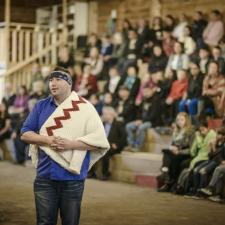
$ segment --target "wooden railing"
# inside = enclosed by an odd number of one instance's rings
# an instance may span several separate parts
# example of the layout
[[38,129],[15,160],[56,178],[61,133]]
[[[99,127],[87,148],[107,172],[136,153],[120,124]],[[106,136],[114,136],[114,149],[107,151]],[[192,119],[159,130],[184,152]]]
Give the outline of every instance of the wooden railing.
[[[8,30],[9,34],[9,43],[8,48],[9,54],[7,63],[8,67],[3,75],[3,79],[10,80],[13,84],[15,90],[16,86],[24,84],[29,85],[30,78],[31,74],[30,65],[34,62],[38,60],[42,65],[56,65],[57,61],[58,48],[64,44],[63,32],[59,29],[54,29],[44,26],[38,26],[33,24],[11,23]],[[5,34],[6,30],[3,22],[0,25],[0,46],[3,46],[3,48],[0,52],[0,60],[4,59],[4,51],[8,51],[4,48],[5,38]]]

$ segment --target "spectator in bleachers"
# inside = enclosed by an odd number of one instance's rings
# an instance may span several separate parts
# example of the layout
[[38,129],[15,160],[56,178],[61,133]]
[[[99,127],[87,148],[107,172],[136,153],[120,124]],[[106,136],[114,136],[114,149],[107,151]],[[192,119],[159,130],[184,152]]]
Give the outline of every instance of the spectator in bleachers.
[[167,65],[168,58],[167,57],[163,51],[161,46],[159,45],[155,45],[153,48],[153,54],[149,62],[148,69],[148,71],[151,75],[151,73],[155,73],[160,71],[164,71]]
[[179,22],[175,27],[173,31],[173,36],[179,41],[183,40],[184,30],[187,25],[188,25],[187,16],[183,13],[182,13],[179,18]]
[[219,73],[219,66],[216,62],[212,61],[211,61],[209,65],[208,74],[204,79],[203,85],[203,89],[202,93],[204,102],[204,109],[213,107],[215,112],[216,116],[220,117],[223,115],[224,107],[225,107],[222,96],[223,96],[224,91],[225,87],[225,80],[224,76]]
[[74,69],[75,61],[74,56],[71,51],[69,47],[70,46],[64,45],[66,46],[62,46],[59,50],[59,54],[58,59],[57,66],[62,67],[69,70],[70,73],[73,78],[74,74]]
[[219,67],[219,72],[223,75],[225,75],[225,60],[222,56],[222,52],[220,46],[214,46],[212,49],[212,60],[218,63]]
[[14,102],[16,97],[16,94],[13,92],[12,85],[10,82],[6,82],[5,85],[4,95],[2,101],[3,102],[5,103],[7,108],[8,108],[13,105]]
[[225,160],[225,127],[221,127],[217,132],[217,136],[215,141],[213,140],[210,144],[209,160],[206,161],[202,163],[194,169],[193,174],[193,181],[192,192],[196,193],[195,197],[197,197],[201,198],[202,196],[200,189],[207,187],[208,181],[210,177],[216,168],[218,166],[222,165]]
[[90,64],[91,66],[91,74],[95,76],[97,77],[95,78],[101,77],[101,74],[103,69],[104,63],[102,57],[100,56],[98,48],[94,47],[93,46],[90,50],[90,53],[88,57],[84,59],[84,61],[86,64]]
[[162,38],[163,26],[163,21],[161,17],[156,16],[156,17],[153,18],[153,22],[151,27],[155,34],[156,40],[157,42],[161,42]]
[[120,86],[122,85],[127,87],[129,89],[130,93],[129,98],[134,100],[136,97],[138,93],[140,85],[140,78],[138,76],[138,67],[135,65],[130,65],[127,69],[127,75],[120,80],[119,85]]
[[110,58],[108,58],[112,53],[113,47],[111,41],[111,36],[107,35],[105,35],[102,37],[102,41],[100,53],[103,57],[104,62],[105,62]]
[[106,106],[113,107],[114,105],[113,95],[109,92],[106,92],[103,97],[103,102],[104,108]]
[[0,143],[1,143],[6,139],[10,138],[11,132],[11,119],[9,113],[8,115],[8,110],[6,104],[3,102],[1,102],[0,105]]
[[188,55],[190,56],[191,55],[195,52],[196,48],[196,44],[193,38],[192,37],[191,28],[190,26],[186,26],[183,31],[184,32],[183,35],[182,39],[180,40],[184,45],[184,52]]
[[122,29],[122,35],[123,43],[124,41],[126,45],[127,44],[129,40],[129,31],[133,29],[133,27],[130,21],[126,18],[123,20]]
[[[150,89],[149,87],[145,87],[143,90],[143,98],[141,103],[138,107],[137,114],[137,116],[135,120],[130,122],[126,125],[126,129],[128,137],[128,143],[130,147],[133,151],[138,151],[143,147],[146,133],[149,128],[152,127],[153,123],[155,123],[157,119],[157,117],[159,117],[157,108],[154,109],[155,105],[153,102],[154,100],[154,94],[157,90]],[[157,104],[161,104],[158,101]]]
[[[144,63],[149,61],[152,56],[153,52],[153,47],[155,42],[150,39],[149,39],[148,43],[144,44],[141,51],[141,55],[140,57]],[[151,33],[153,33],[152,31]]]
[[129,66],[129,65],[136,64],[137,62],[137,60],[140,56],[141,51],[142,47],[142,43],[135,30],[129,30],[128,37],[128,41],[124,51],[125,59],[123,66],[122,73],[122,75],[124,75],[126,71]]
[[102,39],[102,43],[100,52],[100,56],[102,57],[104,63],[102,71],[99,77],[98,78],[99,80],[103,80],[107,79],[107,76],[109,69],[111,61],[110,61],[112,56],[113,48],[111,37],[110,35],[103,35]]
[[100,100],[100,96],[97,94],[92,94],[90,97],[89,101],[90,101],[92,105],[93,105],[100,116],[102,115],[102,111],[103,105],[102,101]]
[[197,48],[203,47],[201,46],[204,44],[203,39],[203,32],[205,28],[207,25],[207,21],[204,19],[203,14],[201,11],[196,11],[194,15],[194,19],[192,25],[191,24],[192,32],[192,36],[194,39],[197,45]]
[[174,45],[174,53],[171,55],[170,56],[168,62],[167,67],[169,67],[173,70],[178,71],[176,70],[188,69],[189,62],[189,58],[187,54],[184,53],[184,47],[182,43],[177,41],[176,41]]
[[92,32],[88,38],[85,50],[84,57],[88,57],[90,54],[90,52],[93,47],[96,47],[100,52],[101,46],[101,42],[98,38],[97,34],[93,33]]
[[194,169],[202,163],[206,161],[209,157],[208,155],[210,147],[210,143],[216,138],[216,133],[215,131],[208,128],[208,124],[207,120],[203,119],[202,119],[199,126],[199,130],[196,134],[194,141],[191,147],[190,152],[192,159],[185,162],[186,166],[189,168],[185,168],[181,173],[178,180],[178,184],[176,188],[176,192],[181,194],[183,193],[187,193],[187,195],[191,196],[196,195],[196,191],[192,189],[193,181],[193,175]]
[[178,70],[177,73],[177,80],[175,80],[172,84],[170,92],[167,98],[166,99],[165,104],[166,106],[165,113],[168,113],[168,117],[167,118],[169,124],[174,118],[178,111],[178,105],[179,101],[183,98],[188,88],[188,84],[187,73],[185,70]]
[[118,97],[115,101],[115,109],[117,113],[118,117],[117,119],[120,121],[124,122],[124,124],[127,124],[129,122],[134,120],[136,116],[136,107],[133,100],[131,99],[130,98],[130,91],[126,86],[122,86],[119,88]]
[[139,89],[138,94],[136,98],[136,105],[138,105],[142,102],[143,98],[143,92],[144,88],[148,88],[152,90],[156,89],[157,88],[157,84],[160,79],[162,79],[161,73],[159,72],[160,73],[149,74],[149,73],[142,79],[141,84]]
[[14,116],[18,116],[19,114],[23,113],[28,110],[28,103],[29,97],[28,92],[26,86],[23,86],[23,85],[18,88],[18,93],[17,91],[16,97],[12,106],[9,107],[9,111],[10,115]]
[[168,149],[164,149],[162,150],[163,154],[163,160],[161,169],[162,173],[162,174],[158,176],[158,180],[163,182],[165,183],[162,187],[158,189],[158,191],[163,192],[170,191],[172,187],[176,182],[181,171],[181,165],[185,160],[190,159],[190,148],[193,140],[193,136],[194,130],[189,117],[187,113],[183,112],[182,112],[177,115],[173,129],[172,142],[170,146],[168,146]]
[[110,176],[111,174],[109,170],[110,162],[111,157],[116,154],[119,154],[123,149],[126,145],[126,131],[125,131],[123,123],[120,122],[116,120],[116,113],[113,107],[104,107],[103,109],[103,113],[102,117],[103,123],[105,130],[110,146],[110,150],[106,153],[101,160],[102,166],[102,175],[101,180],[107,180]]
[[119,86],[119,83],[121,79],[121,75],[120,77],[118,69],[114,66],[115,67],[111,67],[109,71],[109,78],[105,85],[104,90],[104,92],[109,92],[115,97],[117,95]]
[[163,50],[168,57],[172,54],[173,54],[174,50],[175,39],[173,38],[170,30],[166,29],[163,30],[163,35],[162,46]]
[[204,42],[210,46],[215,46],[219,44],[219,42],[222,38],[224,34],[224,25],[221,19],[221,13],[217,10],[212,10],[210,16],[210,20],[203,33],[203,36]]
[[[207,187],[204,187],[200,189],[200,193],[202,193],[206,195],[206,196],[210,196],[209,199],[213,201],[219,202],[225,197],[224,194],[225,174],[225,128],[221,127],[218,131],[218,133],[217,142],[215,147],[214,154],[215,156],[213,160],[218,166],[217,166]],[[201,176],[206,176],[208,177],[211,173],[212,171],[210,167],[205,168],[205,171],[200,171]],[[203,178],[203,180],[207,179],[208,178]],[[219,138],[219,142],[218,144],[218,140]]]
[[168,16],[167,14],[164,20],[164,24],[163,28],[165,28],[162,30],[168,30],[166,31],[172,32],[174,30],[175,24],[175,20],[173,16],[168,14]]
[[203,46],[199,49],[199,53],[197,58],[196,60],[200,67],[200,70],[204,75],[207,74],[208,67],[209,63],[211,60],[210,51],[208,46],[205,45]]
[[110,66],[121,65],[123,63],[124,57],[124,53],[126,45],[125,41],[123,41],[122,36],[122,34],[118,32],[117,32],[113,35],[113,39],[112,41],[113,47],[112,54],[110,58],[110,63],[109,61]]
[[182,99],[179,103],[179,112],[182,112],[187,111],[189,115],[194,116],[198,113],[198,103],[201,97],[202,93],[202,88],[204,76],[201,74],[199,66],[197,63],[192,62],[190,65],[190,76],[188,82],[188,87],[187,91],[184,95]]
[[21,164],[19,165],[24,165],[26,160],[27,155],[26,154],[26,148],[28,145],[27,143],[23,142],[20,138],[20,133],[22,126],[28,115],[32,110],[34,106],[38,100],[37,98],[30,98],[28,102],[28,108],[29,110],[24,113],[23,112],[17,120],[12,130],[11,139],[13,140],[15,148],[16,154],[16,163]]
[[40,100],[47,97],[46,93],[45,92],[45,85],[43,81],[41,80],[37,80],[32,83],[32,88],[29,98],[32,99]]
[[149,39],[149,34],[150,30],[148,25],[148,21],[147,21],[143,19],[139,19],[138,21],[138,25],[137,32],[140,38],[142,43],[144,44],[148,43]]
[[97,93],[98,89],[96,78],[96,76],[92,75],[91,72],[91,65],[87,64],[85,64],[83,69],[83,73],[78,76],[77,77],[76,81],[74,85],[74,90],[80,95],[86,98],[88,98],[93,94]]

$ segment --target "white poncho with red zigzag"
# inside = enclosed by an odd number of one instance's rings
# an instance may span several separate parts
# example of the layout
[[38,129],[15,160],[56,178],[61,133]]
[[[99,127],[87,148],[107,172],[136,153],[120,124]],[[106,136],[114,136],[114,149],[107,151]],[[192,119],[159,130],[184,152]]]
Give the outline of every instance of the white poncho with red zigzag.
[[[69,97],[63,102],[59,105],[53,113],[45,122],[41,128],[39,133],[40,135],[57,136],[68,139],[73,140],[78,140],[92,146],[98,147],[100,151],[90,151],[90,161],[89,170],[93,164],[103,156],[110,147],[107,139],[103,125],[99,116],[92,104],[86,100],[80,97],[73,91]],[[87,152],[88,151],[78,150],[56,151],[46,146],[39,146],[43,151],[64,168],[71,172],[76,174],[80,174],[81,167]],[[36,145],[31,145],[29,151],[31,157],[34,164],[37,166],[38,158],[38,149]]]

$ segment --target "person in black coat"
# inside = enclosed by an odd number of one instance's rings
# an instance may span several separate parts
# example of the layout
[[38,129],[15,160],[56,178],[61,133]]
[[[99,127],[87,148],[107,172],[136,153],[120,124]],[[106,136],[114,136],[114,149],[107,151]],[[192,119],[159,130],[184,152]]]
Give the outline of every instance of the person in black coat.
[[192,30],[192,35],[196,43],[198,48],[202,47],[202,46],[204,43],[202,35],[204,30],[207,25],[207,21],[203,18],[203,13],[200,11],[196,11],[194,16],[194,20],[191,26]]
[[118,154],[121,152],[126,145],[126,133],[123,122],[116,121],[116,113],[113,107],[104,107],[103,110],[103,114],[102,119],[106,134],[107,135],[110,146],[110,150],[103,157],[101,161],[102,163],[102,177],[99,177],[103,180],[107,180],[109,178],[110,174],[109,170],[110,160],[113,155]]
[[[137,112],[137,116],[134,121],[129,122],[126,126],[127,135],[128,135],[127,140],[130,147],[133,151],[137,151],[141,148],[143,147],[146,133],[149,128],[152,127],[152,123],[154,123],[156,118],[155,117],[155,110],[152,108],[154,107],[152,104],[154,100],[153,99],[154,93],[157,91],[152,89],[147,87],[148,88],[144,88],[143,93],[143,97],[144,97],[142,102],[139,106]],[[159,112],[160,111],[156,112],[159,113]],[[158,104],[159,106],[159,101]]]
[[182,112],[187,111],[189,115],[194,116],[198,113],[198,103],[201,97],[202,93],[203,82],[204,76],[201,74],[199,66],[197,63],[192,62],[190,65],[190,75],[188,83],[188,89],[184,97],[179,103],[179,112]]
[[135,30],[130,30],[129,33],[129,39],[125,47],[124,54],[124,63],[123,61],[122,65],[118,65],[121,70],[121,74],[124,75],[127,70],[127,68],[131,65],[136,64],[138,59],[140,58],[141,54],[141,52],[143,44],[140,38]]
[[155,73],[160,71],[164,71],[167,65],[168,59],[168,58],[164,53],[161,46],[159,45],[155,45],[153,48],[153,56],[151,58],[149,62],[148,69],[148,70],[150,74]]
[[219,67],[219,72],[225,76],[225,60],[222,56],[222,51],[220,46],[214,46],[212,50],[212,57],[211,61],[214,61],[218,63]]
[[118,117],[117,119],[125,124],[126,124],[131,121],[133,121],[136,117],[136,107],[134,102],[135,101],[129,98],[130,94],[130,93],[129,89],[125,86],[121,86],[119,89],[118,97],[115,101],[113,105],[117,113]]

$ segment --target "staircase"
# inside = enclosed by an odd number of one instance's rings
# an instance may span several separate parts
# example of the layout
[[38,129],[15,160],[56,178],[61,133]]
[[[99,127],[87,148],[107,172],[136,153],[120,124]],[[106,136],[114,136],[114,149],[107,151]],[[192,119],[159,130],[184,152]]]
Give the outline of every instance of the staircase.
[[144,148],[139,152],[127,152],[125,151],[120,154],[114,156],[111,162],[111,167],[112,179],[125,182],[132,183],[143,186],[154,187],[154,189],[157,185],[156,176],[159,175],[162,159],[161,149],[168,147],[171,142],[171,135],[160,135],[153,129],[149,129],[146,135],[146,139]]
[[[1,79],[4,79],[4,81],[11,82],[13,86],[14,92],[19,85],[29,85],[31,78],[31,64],[37,60],[43,65],[56,65],[57,61],[57,55],[58,49],[63,43],[63,34],[62,29],[55,29],[44,26],[39,26],[35,24],[10,23],[9,30],[9,34],[8,43],[9,53],[7,61],[7,65],[6,69],[2,75],[1,74]],[[4,37],[6,31],[3,23],[0,29],[0,45],[4,47],[6,39]],[[3,54],[2,53],[1,60],[4,56],[4,51],[8,50],[3,48],[2,50]]]

